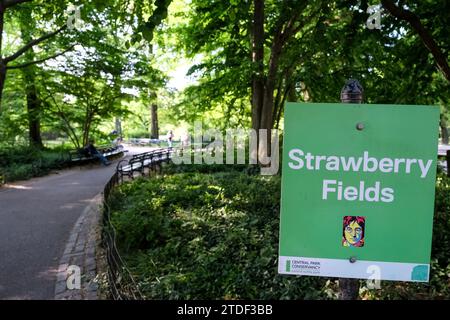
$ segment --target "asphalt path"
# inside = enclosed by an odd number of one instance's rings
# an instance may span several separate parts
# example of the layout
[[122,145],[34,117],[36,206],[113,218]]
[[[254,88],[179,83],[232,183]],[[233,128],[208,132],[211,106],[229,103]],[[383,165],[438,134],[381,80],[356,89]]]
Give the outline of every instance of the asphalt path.
[[[59,260],[62,255],[71,231],[77,220],[84,210],[103,189],[115,170],[116,164],[120,159],[114,161],[112,165],[105,167],[99,164],[88,165],[60,171],[48,176],[6,185],[0,189],[0,299],[54,299],[56,276]],[[146,151],[150,148],[131,148],[129,155]]]

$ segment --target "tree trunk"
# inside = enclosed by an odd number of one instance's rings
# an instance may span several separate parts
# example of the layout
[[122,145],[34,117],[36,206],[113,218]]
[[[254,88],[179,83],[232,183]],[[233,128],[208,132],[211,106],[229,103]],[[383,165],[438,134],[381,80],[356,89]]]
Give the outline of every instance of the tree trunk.
[[338,298],[341,300],[357,300],[359,296],[359,281],[356,279],[339,278],[339,294]]
[[447,150],[446,153],[447,170],[447,176],[450,177],[450,150]]
[[256,130],[260,129],[261,116],[264,100],[264,0],[253,0],[254,6],[252,38],[252,61],[255,69],[252,82],[252,128]]
[[87,120],[85,136],[84,141],[84,145],[87,145],[90,141],[91,140],[90,135],[91,126],[92,120],[90,119],[88,120]]
[[90,137],[89,139],[90,133],[90,129],[93,118],[93,112],[89,109],[91,108],[87,107],[85,121],[83,125],[83,146],[85,146],[89,143]]
[[297,96],[296,87],[297,83],[293,82],[290,86],[288,90],[288,98],[287,96],[288,102],[296,102],[298,98]]
[[25,89],[27,105],[27,111],[29,134],[29,145],[39,148],[43,148],[41,133],[40,117],[42,108],[40,99],[39,99],[35,82],[35,71],[34,66],[32,66],[23,69],[22,72],[25,82]]
[[281,114],[283,113],[285,101],[287,98],[289,102],[293,102],[297,101],[295,90],[295,82],[291,80],[293,75],[293,67],[285,69],[283,77],[278,80],[278,86],[276,90],[277,91],[274,102],[273,116],[273,121],[274,125],[273,128],[279,129],[279,125]]
[[449,136],[446,119],[444,115],[442,113],[440,116],[440,122],[441,136],[441,140],[442,144],[449,144]]
[[267,141],[265,142],[259,139],[258,148],[258,155],[259,159],[263,159],[265,157],[269,157],[271,154],[271,131],[273,122],[274,94],[274,86],[266,85],[264,93],[264,99],[263,108],[261,114],[260,129],[264,129],[267,130]]
[[258,149],[258,156],[261,158],[266,156],[270,156],[271,144],[271,130],[274,125],[273,117],[274,103],[274,94],[276,83],[278,67],[282,49],[284,42],[283,38],[279,35],[282,34],[277,32],[274,38],[271,50],[271,56],[269,62],[269,68],[267,78],[265,83],[263,105],[261,113],[259,128],[268,130],[267,139],[267,144],[259,140]]
[[[22,73],[25,81],[25,89],[27,105],[27,112],[29,132],[29,140],[30,146],[34,146],[39,148],[43,147],[41,136],[40,123],[41,109],[41,102],[39,99],[36,84],[36,67],[32,65],[22,69]],[[32,41],[32,36],[29,24],[32,19],[31,11],[28,9],[20,11],[20,21],[21,39],[25,44]],[[33,48],[30,48],[25,54],[27,61],[34,61],[35,56]]]
[[157,114],[158,108],[156,104],[152,104],[151,107],[151,138],[154,139],[158,139],[159,135],[158,116],[158,112]]
[[43,148],[41,133],[40,119],[41,111],[41,104],[39,99],[37,93],[36,87],[34,83],[34,78],[31,82],[27,83],[26,93],[27,97],[27,108],[29,127],[29,139],[30,145],[39,148]]
[[2,101],[2,96],[5,82],[7,70],[6,67],[0,57],[0,114],[2,109],[1,107]]
[[121,121],[119,117],[116,117],[115,122],[115,129],[116,131],[118,136],[121,137],[122,137],[122,126]]

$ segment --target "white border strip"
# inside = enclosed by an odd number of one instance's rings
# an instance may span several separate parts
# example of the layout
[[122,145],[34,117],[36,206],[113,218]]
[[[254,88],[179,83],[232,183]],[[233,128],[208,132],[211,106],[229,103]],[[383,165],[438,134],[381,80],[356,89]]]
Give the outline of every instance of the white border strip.
[[278,273],[292,275],[300,275],[347,278],[370,279],[402,281],[429,282],[429,274],[430,264],[406,263],[371,261],[356,260],[353,264],[349,260],[339,259],[329,259],[317,258],[299,257],[279,256]]

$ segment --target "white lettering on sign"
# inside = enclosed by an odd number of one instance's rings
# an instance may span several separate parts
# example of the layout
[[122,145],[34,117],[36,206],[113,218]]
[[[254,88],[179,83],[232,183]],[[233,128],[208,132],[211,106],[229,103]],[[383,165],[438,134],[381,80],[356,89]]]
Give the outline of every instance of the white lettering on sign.
[[394,201],[394,190],[391,188],[381,188],[381,183],[377,181],[374,186],[366,186],[364,181],[360,182],[359,188],[352,186],[344,186],[342,181],[330,180],[324,180],[323,185],[322,200],[328,200],[328,195],[333,193],[338,200],[357,201],[356,200],[362,201],[373,202],[384,202],[388,203]]
[[[332,155],[328,156],[324,155],[314,155],[309,152],[305,152],[300,149],[293,149],[288,152],[289,157],[288,166],[293,170],[314,170],[318,171],[324,169],[328,171],[358,172],[371,173],[379,172],[387,174],[416,174],[422,179],[426,178],[430,170],[433,160],[401,158],[390,158],[386,157],[379,159],[369,155],[369,151],[364,151],[362,156],[356,157],[352,156],[348,157]],[[381,181],[376,181],[373,185],[369,185],[364,181],[360,181],[358,186],[345,185],[344,181],[325,179],[322,186],[322,200],[332,199],[350,201],[356,201],[379,202],[390,203],[394,201],[394,188],[382,185]]]
[[291,169],[296,170],[304,169],[311,170],[320,170],[324,168],[329,171],[360,172],[367,172],[371,173],[379,171],[383,173],[403,173],[410,174],[414,170],[420,172],[420,177],[425,179],[434,160],[395,158],[396,159],[386,158],[378,159],[370,156],[368,151],[364,151],[362,157],[329,156],[319,155],[313,155],[309,152],[305,154],[301,149],[293,149],[288,152],[290,160],[288,164]]

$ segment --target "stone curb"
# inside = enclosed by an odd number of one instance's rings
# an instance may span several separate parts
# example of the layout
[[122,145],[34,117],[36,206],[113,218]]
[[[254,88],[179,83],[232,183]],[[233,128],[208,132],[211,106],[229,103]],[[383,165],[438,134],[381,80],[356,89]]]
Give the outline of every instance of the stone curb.
[[[100,242],[100,238],[97,230],[100,220],[101,214],[101,206],[103,197],[101,193],[91,200],[91,204],[86,207],[73,228],[68,239],[63,255],[60,260],[56,278],[55,289],[55,300],[97,300],[99,296],[98,292],[97,273],[96,250],[97,246]],[[79,274],[80,278],[76,279]]]

